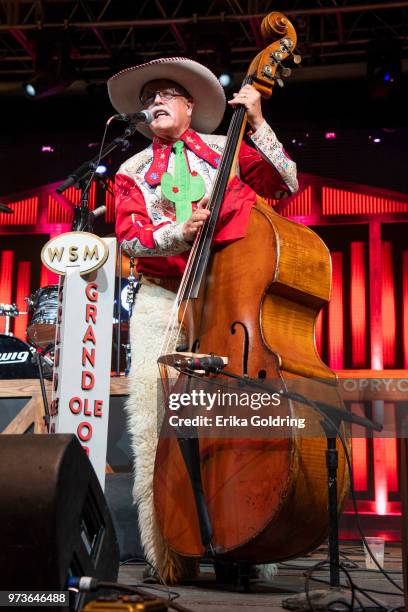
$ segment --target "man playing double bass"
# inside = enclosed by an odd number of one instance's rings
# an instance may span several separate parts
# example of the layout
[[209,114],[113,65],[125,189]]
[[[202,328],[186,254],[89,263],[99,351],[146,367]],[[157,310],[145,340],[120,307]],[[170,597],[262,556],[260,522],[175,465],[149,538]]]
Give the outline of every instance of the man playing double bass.
[[[203,65],[185,58],[168,58],[157,60],[121,71],[108,81],[109,96],[114,107],[119,113],[134,113],[146,108],[154,117],[150,124],[138,124],[138,130],[153,141],[149,146],[123,163],[116,176],[116,233],[121,244],[129,255],[137,257],[137,268],[142,277],[131,324],[132,364],[130,376],[130,394],[126,407],[135,463],[134,498],[138,506],[141,539],[146,558],[167,581],[176,582],[191,576],[196,571],[196,562],[180,556],[169,549],[161,535],[155,516],[153,500],[153,474],[158,432],[157,415],[157,362],[167,323],[193,241],[210,213],[205,207],[223,152],[225,136],[212,134],[222,120],[226,105],[224,92],[216,76]],[[219,245],[243,237],[256,193],[265,197],[278,198],[293,194],[297,190],[296,165],[285,153],[273,130],[263,118],[259,93],[251,85],[246,85],[227,103],[233,107],[244,105],[252,132],[250,136],[252,146],[242,142],[237,175],[228,187],[218,222],[215,240]]]

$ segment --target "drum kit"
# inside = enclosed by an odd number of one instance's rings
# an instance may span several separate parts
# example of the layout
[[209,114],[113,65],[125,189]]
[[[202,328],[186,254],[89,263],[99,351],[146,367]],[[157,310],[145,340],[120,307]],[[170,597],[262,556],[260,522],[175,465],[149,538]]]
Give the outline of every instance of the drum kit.
[[[59,285],[51,285],[40,288],[26,298],[27,312],[20,311],[17,305],[0,303],[0,317],[5,317],[5,326],[4,333],[0,333],[0,380],[21,379],[39,379],[44,407],[44,422],[48,431],[50,426],[50,413],[47,394],[44,379],[52,379],[58,311]],[[126,353],[125,373],[128,373],[130,365],[130,343],[122,344],[121,339],[122,324],[121,317],[120,293],[117,302],[118,318],[113,320],[117,323],[116,337],[117,365],[118,374],[123,367],[120,359],[123,347]],[[29,322],[26,332],[28,343],[13,335],[10,324],[12,319],[23,315],[29,315]],[[133,304],[138,284],[133,272],[133,265],[131,265],[126,292],[126,300],[129,311]]]
[[[19,310],[16,304],[0,304],[0,316],[5,317],[5,331],[0,336],[0,379],[19,379],[36,378],[40,375],[39,368],[43,368],[45,377],[51,377],[57,320],[58,298],[58,285],[51,285],[39,289],[26,298],[28,311],[24,312]],[[29,314],[29,324],[27,328],[27,335],[28,343],[14,336],[10,330],[10,319]],[[41,359],[36,358],[41,354]]]
[[[50,285],[38,289],[25,299],[27,306],[27,312],[20,311],[17,305],[0,303],[0,317],[5,317],[5,326],[4,333],[0,333],[0,380],[15,379],[41,378],[41,367],[45,378],[52,378],[53,356],[56,332],[58,307],[58,285]],[[121,332],[129,333],[129,321],[132,308],[139,285],[138,280],[134,273],[134,262],[123,254],[120,249],[119,258],[119,264],[117,272],[119,277],[118,292],[115,302],[117,315],[114,319],[114,348],[116,352],[113,368],[118,376],[123,369],[128,374],[130,366],[130,342],[128,337],[126,342],[122,343]],[[27,342],[14,336],[11,331],[11,320],[22,315],[29,315],[29,323],[26,330]],[[123,318],[121,305],[125,308],[126,314],[124,321]],[[125,349],[125,363],[122,362],[122,349]]]
[[[57,320],[58,298],[58,285],[50,285],[39,289],[25,299],[27,306],[27,312],[20,311],[17,305],[0,303],[0,317],[5,317],[5,326],[4,333],[0,334],[0,379],[22,379],[42,377],[42,368],[46,377],[51,377],[52,371]],[[10,329],[11,319],[21,315],[29,315],[29,324],[26,331],[28,343],[14,336]],[[15,210],[3,202],[0,202],[0,213],[13,214]]]
[[[39,289],[25,299],[27,303],[27,312],[20,311],[16,304],[0,304],[0,317],[5,317],[5,332],[0,334],[0,379],[15,379],[40,378],[45,404],[46,402],[43,377],[52,378],[52,369],[54,362],[54,353],[58,308],[58,285],[49,285]],[[119,375],[124,371],[128,374],[130,367],[130,354],[129,321],[139,284],[134,274],[134,261],[125,256],[120,247],[118,260],[119,276],[117,269],[118,287],[115,301],[116,315],[113,320],[115,331],[113,335],[113,347],[116,353],[112,369]],[[93,220],[107,209],[102,205],[90,214],[87,205],[82,204],[74,209],[75,215],[72,230],[79,231],[87,230],[92,231]],[[11,319],[21,315],[29,315],[29,324],[26,331],[28,343],[14,336],[10,329]],[[0,213],[13,214],[14,209],[0,201]],[[122,282],[127,275],[125,305],[123,305]],[[122,319],[122,305],[126,311],[127,322]],[[122,344],[122,334],[123,330],[127,336],[126,342]],[[122,349],[125,349],[125,364],[122,363]],[[56,190],[60,193],[67,188],[62,189]],[[82,222],[86,222],[84,227],[80,226]]]

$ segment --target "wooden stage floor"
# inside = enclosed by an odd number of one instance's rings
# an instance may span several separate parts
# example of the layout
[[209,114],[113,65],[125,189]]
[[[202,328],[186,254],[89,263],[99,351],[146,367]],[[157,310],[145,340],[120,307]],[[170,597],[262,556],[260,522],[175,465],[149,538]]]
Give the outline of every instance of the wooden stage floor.
[[[322,546],[309,556],[296,559],[279,565],[279,572],[271,583],[254,581],[251,585],[252,593],[238,593],[219,588],[215,585],[212,565],[202,565],[200,576],[194,583],[171,588],[181,595],[177,601],[193,612],[236,612],[240,610],[248,610],[252,612],[275,612],[283,610],[282,600],[304,591],[305,579],[305,572],[317,562],[325,559],[327,548]],[[361,545],[344,542],[341,546],[342,561],[346,564],[353,581],[359,587],[384,591],[389,594],[368,593],[387,609],[403,605],[403,597],[398,595],[397,589],[378,571],[365,569],[363,549]],[[401,550],[398,545],[386,543],[385,554],[385,570],[389,570],[393,579],[402,587],[402,563]],[[145,565],[128,562],[120,567],[119,581],[128,584],[135,584],[141,581]],[[371,602],[357,591],[359,598],[364,607],[374,609],[376,604]],[[328,581],[328,570],[314,572],[313,577]],[[310,589],[318,589],[327,588],[322,584],[314,581],[310,583]],[[350,594],[345,601],[351,602]],[[167,595],[163,586],[163,596]],[[359,608],[357,602],[354,607]],[[345,581],[344,573],[342,580]]]

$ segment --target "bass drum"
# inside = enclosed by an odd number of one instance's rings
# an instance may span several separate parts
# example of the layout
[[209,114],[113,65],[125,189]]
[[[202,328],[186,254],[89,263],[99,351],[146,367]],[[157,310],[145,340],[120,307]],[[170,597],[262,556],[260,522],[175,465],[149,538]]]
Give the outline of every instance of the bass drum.
[[35,351],[29,345],[18,338],[0,333],[0,379],[27,379],[38,378],[38,369],[34,361],[33,352]]
[[32,345],[44,351],[48,351],[54,346],[55,341],[58,307],[58,285],[51,285],[39,289],[27,299],[30,316],[30,322],[27,328],[27,336]]

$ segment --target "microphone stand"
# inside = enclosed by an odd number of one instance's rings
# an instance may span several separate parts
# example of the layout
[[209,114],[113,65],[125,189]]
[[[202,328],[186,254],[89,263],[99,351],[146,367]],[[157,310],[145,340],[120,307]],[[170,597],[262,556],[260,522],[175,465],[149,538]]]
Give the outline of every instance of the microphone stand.
[[[276,393],[290,401],[294,401],[311,407],[322,416],[321,424],[327,440],[326,451],[329,530],[329,551],[330,587],[334,587],[333,597],[336,602],[339,596],[340,580],[339,540],[338,525],[338,498],[337,483],[338,453],[336,443],[339,428],[342,422],[358,424],[372,431],[381,431],[383,425],[321,401],[311,400],[301,394],[297,393],[245,376],[241,376],[220,367],[217,372],[236,381],[240,384],[261,389],[265,392]],[[303,593],[288,599],[289,609],[309,610],[308,603],[309,593]],[[211,522],[207,525],[202,518],[202,505],[208,514],[205,498],[200,499],[196,496],[196,504],[201,533],[208,531],[211,533]],[[188,456],[183,456],[190,476],[192,487],[195,492],[195,484],[192,479],[192,467],[200,464],[197,450]],[[174,362],[171,366],[190,377],[194,376],[194,372],[187,367],[183,368],[177,367]],[[214,374],[214,368],[206,367],[203,363],[200,368],[208,373]],[[207,553],[209,549],[208,542],[203,540]],[[249,589],[249,582],[246,580],[245,591]],[[157,362],[166,363],[161,356]],[[191,439],[185,441],[191,444]],[[318,597],[322,596],[321,590]]]
[[84,162],[74,170],[60,186],[56,190],[57,194],[61,194],[70,187],[75,186],[81,190],[81,204],[74,207],[74,217],[72,227],[72,231],[87,231],[92,232],[92,219],[90,215],[88,203],[90,186],[96,169],[101,160],[107,156],[118,147],[121,146],[126,149],[131,145],[127,139],[136,132],[136,126],[139,121],[133,119],[124,131],[122,135],[116,138],[105,146],[98,154],[90,160]]
[[[379,423],[357,415],[324,402],[309,399],[301,394],[283,389],[274,388],[271,384],[266,384],[248,377],[244,377],[222,370],[222,374],[254,387],[261,388],[270,392],[277,393],[291,401],[295,401],[309,406],[322,416],[321,425],[327,439],[326,450],[329,530],[328,549],[330,584],[335,590],[333,596],[338,599],[340,587],[339,533],[338,526],[338,493],[337,484],[338,454],[336,442],[340,427],[342,422],[359,425],[371,431],[381,431],[384,427]],[[301,594],[287,601],[291,604],[295,600],[299,610],[308,608],[302,608],[302,605],[308,605],[307,594]],[[318,594],[321,598],[322,591]]]
[[[74,216],[72,224],[72,231],[86,231],[92,233],[94,219],[92,214],[89,210],[88,199],[89,201],[89,191],[93,180],[95,179],[103,183],[103,187],[105,191],[109,191],[105,181],[94,172],[101,161],[118,147],[126,150],[130,145],[128,138],[134,134],[138,123],[148,121],[147,115],[141,117],[137,114],[128,117],[129,123],[122,135],[116,138],[105,146],[99,153],[90,160],[84,162],[73,171],[62,184],[57,187],[56,192],[60,195],[71,186],[75,186],[81,190],[81,204],[74,207]],[[116,373],[119,374],[120,368],[120,332],[121,314],[120,309],[121,305],[120,301],[122,273],[121,262],[120,265],[120,275],[117,302],[118,312],[117,353]],[[127,369],[130,367],[129,360],[129,340],[128,340],[126,357]],[[120,251],[120,262],[121,260],[121,249]]]
[[51,418],[49,407],[46,389],[44,379],[43,362],[42,364],[43,356],[42,351],[36,350],[34,354],[34,360],[36,363],[38,370],[42,397],[44,408],[44,414],[43,418],[44,424],[48,433],[50,433],[50,416]]

